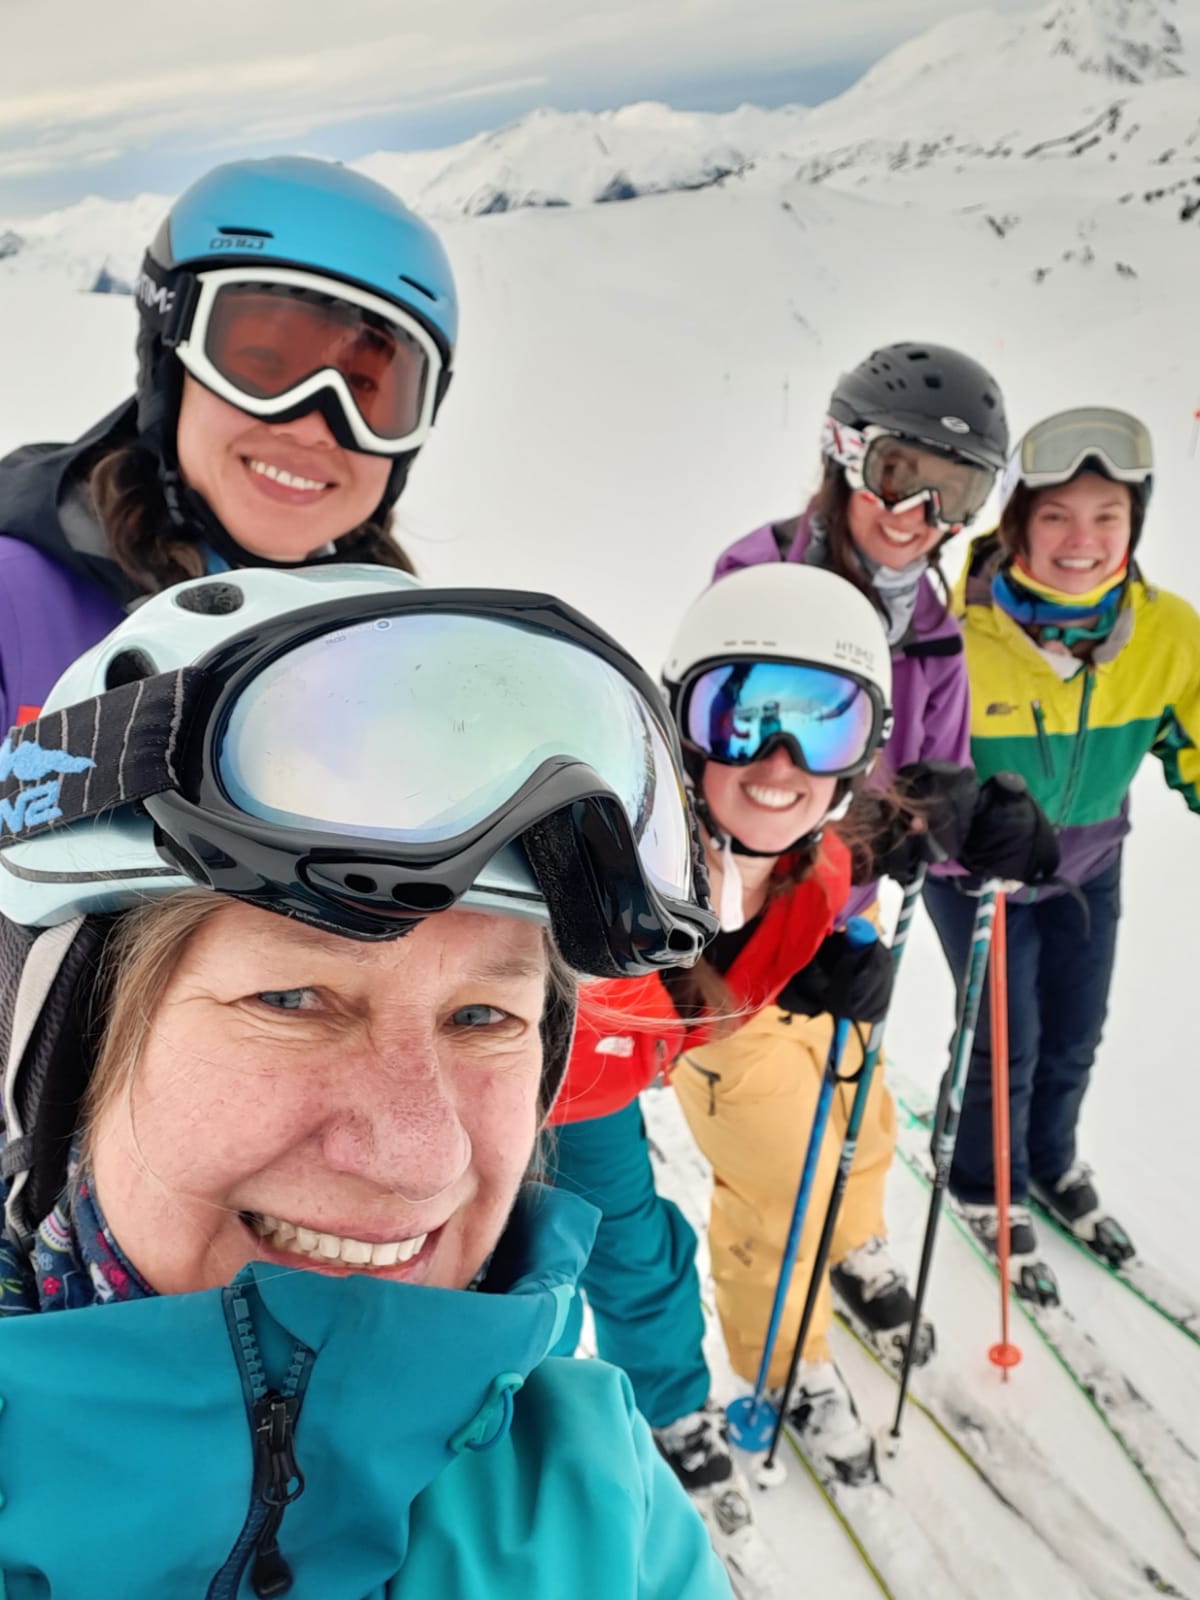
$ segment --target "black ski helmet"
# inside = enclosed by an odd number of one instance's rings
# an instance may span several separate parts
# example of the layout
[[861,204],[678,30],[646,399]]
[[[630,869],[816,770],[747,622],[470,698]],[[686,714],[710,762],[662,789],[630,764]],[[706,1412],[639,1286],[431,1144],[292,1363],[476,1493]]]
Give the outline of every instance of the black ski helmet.
[[976,462],[998,472],[1004,468],[1008,457],[1009,437],[1002,396],[996,381],[982,365],[952,348],[928,343],[904,342],[879,348],[839,379],[827,408],[833,420],[858,429],[873,425],[894,431],[897,435]]

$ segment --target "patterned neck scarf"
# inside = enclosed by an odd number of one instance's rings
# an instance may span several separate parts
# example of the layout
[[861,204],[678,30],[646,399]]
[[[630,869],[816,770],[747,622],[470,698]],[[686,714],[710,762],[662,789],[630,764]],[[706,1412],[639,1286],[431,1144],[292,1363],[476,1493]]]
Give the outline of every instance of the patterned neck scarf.
[[1127,562],[1102,583],[1081,594],[1069,594],[1044,584],[1034,577],[1018,558],[1011,565],[998,569],[992,581],[992,597],[999,608],[1043,642],[1058,642],[1069,648],[1076,643],[1089,643],[1108,637],[1119,613],[1127,576]]
[[77,1142],[70,1154],[67,1187],[51,1214],[39,1225],[31,1254],[26,1254],[6,1235],[0,1233],[0,1316],[56,1310],[143,1298],[156,1293],[123,1253],[110,1232],[96,1199],[91,1174],[82,1167]]
[[[900,569],[885,568],[856,550],[857,558],[882,607],[886,638],[890,648],[895,649],[909,633],[919,596],[921,582],[929,568],[928,560],[922,557]],[[803,558],[803,564],[829,569],[828,529],[814,517],[810,539]]]

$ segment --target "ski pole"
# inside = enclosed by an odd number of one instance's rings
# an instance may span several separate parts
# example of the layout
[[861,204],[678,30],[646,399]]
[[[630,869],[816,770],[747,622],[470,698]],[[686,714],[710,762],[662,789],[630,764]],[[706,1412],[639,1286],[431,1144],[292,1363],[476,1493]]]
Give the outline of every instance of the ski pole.
[[1006,900],[1001,892],[996,901],[989,966],[990,991],[994,1183],[997,1212],[997,1242],[1001,1311],[1001,1336],[999,1342],[989,1347],[989,1359],[1002,1370],[1006,1382],[1010,1369],[1020,1363],[1022,1351],[1009,1340],[1009,1265],[1010,1247],[1009,1220],[1011,1172],[1009,1094],[1008,999],[1006,947]]
[[[928,1284],[936,1232],[956,1141],[967,1072],[969,1067],[988,960],[998,880],[988,878],[982,886],[975,915],[967,975],[963,991],[949,1075],[940,1100],[934,1135],[935,1175],[914,1299],[913,1327],[919,1327]],[[913,1362],[916,1341],[910,1339],[905,1349],[897,1408],[890,1437],[899,1440]]]
[[[876,1065],[883,1041],[885,1021],[872,1024],[847,1125],[838,1165],[811,1274],[807,1295],[793,1349],[767,1456],[759,1469],[760,1486],[771,1486],[778,1478],[775,1460],[798,1368],[811,1326],[856,1148]],[[891,947],[894,974],[898,971],[908,933],[922,889],[925,875],[923,867],[905,891]]]
[[[783,1253],[764,1346],[753,1395],[738,1397],[727,1408],[728,1431],[735,1443],[747,1450],[760,1450],[769,1442],[775,1422],[774,1408],[764,1397],[768,1372],[810,1200],[850,1019],[836,1018]],[[863,918],[851,917],[844,931],[851,948],[864,948],[877,940],[876,929]]]

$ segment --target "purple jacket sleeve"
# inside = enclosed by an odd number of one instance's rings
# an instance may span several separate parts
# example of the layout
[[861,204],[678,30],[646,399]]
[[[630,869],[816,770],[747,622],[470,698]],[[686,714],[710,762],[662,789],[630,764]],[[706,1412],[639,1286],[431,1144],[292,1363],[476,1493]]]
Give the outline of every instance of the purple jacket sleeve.
[[960,766],[971,766],[970,743],[970,706],[969,685],[964,654],[946,659],[930,689],[926,705],[920,760],[944,760]]
[[719,556],[714,568],[713,577],[714,582],[734,571],[751,566],[780,561],[781,555],[772,527],[768,524],[741,538],[731,545]]

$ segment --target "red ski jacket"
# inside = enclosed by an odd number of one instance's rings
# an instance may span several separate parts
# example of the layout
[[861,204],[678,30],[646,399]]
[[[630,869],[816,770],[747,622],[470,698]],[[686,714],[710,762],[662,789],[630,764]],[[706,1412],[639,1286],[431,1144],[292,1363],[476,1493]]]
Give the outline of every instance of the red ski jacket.
[[[658,975],[637,979],[608,980],[581,987],[576,1031],[564,1080],[549,1120],[556,1125],[601,1117],[621,1110],[686,1051],[706,1043],[712,1032],[712,1019],[686,1022],[678,1017],[669,992]],[[775,998],[790,977],[809,962],[833,926],[850,889],[850,857],[842,841],[826,833],[814,869],[804,881],[769,902],[755,930],[724,975],[734,1011],[747,1020]]]

